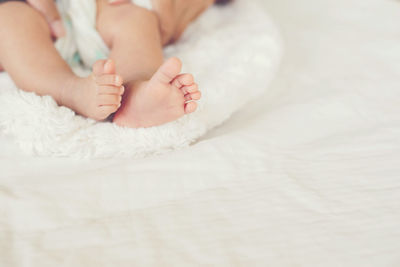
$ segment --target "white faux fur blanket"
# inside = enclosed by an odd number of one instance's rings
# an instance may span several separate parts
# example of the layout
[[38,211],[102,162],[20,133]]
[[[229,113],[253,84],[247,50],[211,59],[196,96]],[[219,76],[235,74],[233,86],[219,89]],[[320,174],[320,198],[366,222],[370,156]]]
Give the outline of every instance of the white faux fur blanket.
[[278,32],[268,16],[261,11],[256,4],[246,0],[237,0],[231,5],[222,8],[213,7],[191,26],[178,44],[168,47],[165,51],[166,56],[176,56],[183,60],[184,70],[194,74],[204,97],[199,103],[199,109],[193,114],[187,115],[177,121],[156,127],[141,129],[122,128],[108,122],[100,123],[75,115],[73,111],[64,107],[58,107],[51,97],[41,97],[34,94],[21,91],[15,87],[7,74],[0,74],[0,128],[13,136],[25,152],[42,156],[95,157],[141,157],[187,146],[212,128],[220,124],[231,116],[231,114],[265,91],[276,70],[281,57],[281,44]]

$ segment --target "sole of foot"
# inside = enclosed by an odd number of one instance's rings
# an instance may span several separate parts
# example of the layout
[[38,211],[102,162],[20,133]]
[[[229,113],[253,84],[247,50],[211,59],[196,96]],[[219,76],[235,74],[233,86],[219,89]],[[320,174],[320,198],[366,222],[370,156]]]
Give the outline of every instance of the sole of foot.
[[150,127],[164,124],[176,120],[186,114],[192,113],[197,109],[197,105],[196,101],[201,98],[201,93],[198,88],[198,86],[194,81],[193,75],[189,74],[181,74],[182,62],[176,58],[170,58],[160,67],[150,80],[137,82],[126,85],[126,90],[121,107],[114,116],[113,122],[120,126],[134,128]]

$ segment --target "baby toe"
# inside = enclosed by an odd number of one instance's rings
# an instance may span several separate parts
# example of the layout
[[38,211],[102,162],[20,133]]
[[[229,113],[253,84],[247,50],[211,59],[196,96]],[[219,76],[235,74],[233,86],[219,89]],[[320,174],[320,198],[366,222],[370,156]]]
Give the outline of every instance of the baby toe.
[[178,88],[181,88],[185,86],[189,86],[193,84],[194,82],[194,78],[192,74],[180,74],[182,75],[178,75],[172,82],[172,86],[173,85]]
[[189,93],[194,93],[198,91],[198,86],[195,82],[194,84],[187,86],[182,87],[182,90],[185,95]]
[[99,87],[99,94],[114,95],[122,95],[124,92],[124,86],[117,86],[103,85]]
[[198,91],[194,93],[189,93],[184,96],[185,97],[185,101],[198,100],[201,98],[201,93],[202,92]]
[[196,92],[191,94],[188,95],[190,95],[192,100],[199,100],[201,97],[201,92],[199,91]]
[[120,87],[123,83],[123,80],[121,76],[112,74],[104,74],[106,75],[97,76],[95,79],[97,84],[102,85],[107,85]]
[[99,76],[105,74],[115,74],[115,69],[116,69],[114,61],[110,59],[106,59],[108,60],[99,60],[94,63],[92,68],[93,72],[94,75]]
[[197,108],[197,103],[195,102],[188,102],[190,103],[186,103],[185,106],[185,113],[188,114],[194,112]]
[[97,76],[102,75],[104,72],[104,67],[107,61],[108,60],[99,60],[95,62],[92,67],[93,74]]
[[179,80],[180,84],[182,84],[184,86],[188,86],[193,84],[194,82],[194,78],[192,74],[184,74],[180,75],[176,78]]
[[115,74],[116,70],[116,66],[114,61],[110,59],[108,59],[104,65],[104,71],[103,69],[104,74]]

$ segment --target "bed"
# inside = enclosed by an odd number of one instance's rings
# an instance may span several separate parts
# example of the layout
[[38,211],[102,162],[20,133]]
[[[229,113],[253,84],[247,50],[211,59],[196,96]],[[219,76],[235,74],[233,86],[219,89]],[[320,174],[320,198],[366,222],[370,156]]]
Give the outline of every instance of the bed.
[[163,155],[142,159],[113,159],[81,160],[27,156],[14,144],[12,136],[0,134],[0,266],[222,266],[400,266],[400,40],[399,36],[400,2],[391,0],[285,0],[275,1],[269,0],[260,2],[280,26],[285,43],[285,56],[279,73],[266,94],[235,114],[229,121],[209,133],[190,147]]

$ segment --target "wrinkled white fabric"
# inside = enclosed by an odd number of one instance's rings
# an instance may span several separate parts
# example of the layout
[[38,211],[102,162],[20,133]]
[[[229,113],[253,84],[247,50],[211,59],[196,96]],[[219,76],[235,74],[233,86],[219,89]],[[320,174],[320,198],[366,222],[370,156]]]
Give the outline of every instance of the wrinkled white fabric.
[[[211,131],[192,146],[163,155],[142,159],[75,160],[67,158],[25,156],[14,143],[15,137],[0,135],[0,267],[110,267],[154,266],[283,267],[400,267],[400,163],[400,47],[399,42],[400,2],[388,0],[267,0],[262,4],[277,21],[285,41],[285,55],[281,69],[267,93],[243,108],[222,125]],[[0,92],[10,85],[5,75],[0,75]],[[232,49],[232,54],[246,51]],[[246,49],[249,59],[254,56]]]

